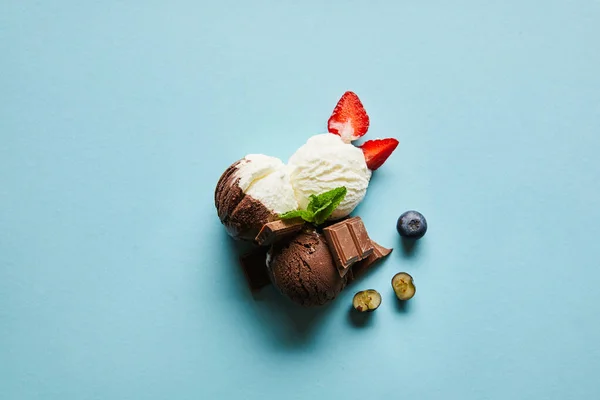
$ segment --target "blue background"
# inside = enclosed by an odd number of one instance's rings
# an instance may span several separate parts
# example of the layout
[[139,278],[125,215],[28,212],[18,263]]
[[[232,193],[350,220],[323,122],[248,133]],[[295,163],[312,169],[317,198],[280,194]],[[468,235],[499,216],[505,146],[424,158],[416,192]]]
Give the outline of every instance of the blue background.
[[[505,399],[600,399],[600,267],[600,50],[599,1],[297,1],[66,1],[44,2],[5,0],[0,5],[0,391],[1,399],[302,399],[317,398]],[[212,190],[223,169],[246,153],[259,152],[287,159],[310,135],[324,131],[331,110],[345,89],[359,93],[371,117],[370,138],[395,136],[402,144],[386,165],[375,174],[367,197],[358,210],[375,240],[396,250],[379,268],[322,310],[299,309],[270,289],[253,298],[236,261],[237,246],[228,239],[215,214]],[[429,233],[411,253],[404,250],[395,231],[395,218],[407,209],[419,209],[429,220]],[[374,287],[383,293],[383,305],[367,320],[358,319],[348,311],[354,291]],[[415,276],[418,294],[404,309],[395,302],[389,280],[399,270]]]

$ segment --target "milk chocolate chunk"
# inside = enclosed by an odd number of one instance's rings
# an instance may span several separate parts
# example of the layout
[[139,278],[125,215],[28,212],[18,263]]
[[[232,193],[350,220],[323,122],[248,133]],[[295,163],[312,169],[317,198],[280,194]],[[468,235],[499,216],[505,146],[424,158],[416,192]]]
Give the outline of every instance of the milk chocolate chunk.
[[292,234],[300,232],[305,224],[302,219],[295,219],[291,220],[279,220],[268,223],[264,225],[255,239],[256,243],[261,246],[268,246],[283,238],[284,238]]
[[354,217],[346,220],[346,224],[349,226],[355,245],[358,250],[359,257],[359,261],[363,259],[368,257],[372,253],[374,249],[371,241],[364,225],[360,217]]
[[271,283],[268,273],[266,263],[268,248],[264,247],[260,247],[240,257],[240,262],[248,283],[252,291],[257,291]]
[[342,276],[344,276],[347,271],[347,269],[359,259],[359,255],[348,226],[343,222],[324,229],[323,232],[326,238],[335,263]]
[[371,240],[373,247],[373,252],[366,258],[356,263],[352,267],[352,274],[351,279],[353,280],[363,274],[368,270],[375,264],[381,260],[389,255],[393,250],[386,248]]
[[323,232],[325,236],[336,265],[341,276],[345,275],[350,267],[356,262],[364,259],[373,253],[374,250],[363,223],[359,217],[354,217],[324,228]]

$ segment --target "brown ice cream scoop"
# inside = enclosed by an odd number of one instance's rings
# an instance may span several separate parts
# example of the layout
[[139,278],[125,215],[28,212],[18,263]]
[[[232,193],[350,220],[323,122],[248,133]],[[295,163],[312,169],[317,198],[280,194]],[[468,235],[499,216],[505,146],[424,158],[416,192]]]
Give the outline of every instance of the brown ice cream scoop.
[[339,294],[346,284],[347,278],[341,277],[336,266],[328,245],[322,235],[313,230],[305,230],[286,241],[275,243],[271,248],[267,257],[267,268],[274,286],[283,294],[294,302],[304,306],[313,306],[322,305],[332,300]]
[[240,186],[240,178],[237,173],[238,167],[243,161],[239,160],[233,164],[223,173],[218,182],[215,191],[215,204],[219,218],[230,235],[236,239],[252,241],[256,237],[263,225],[274,220],[278,217],[261,202],[246,194],[244,192]]

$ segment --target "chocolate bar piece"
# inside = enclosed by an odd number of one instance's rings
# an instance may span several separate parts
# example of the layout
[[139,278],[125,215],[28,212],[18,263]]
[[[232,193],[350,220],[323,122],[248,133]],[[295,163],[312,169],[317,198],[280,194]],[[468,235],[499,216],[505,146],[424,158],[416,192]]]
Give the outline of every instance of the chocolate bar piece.
[[350,229],[355,245],[358,250],[359,257],[359,261],[366,258],[373,253],[374,249],[371,241],[364,225],[360,217],[354,217],[347,220],[346,222]]
[[259,247],[240,257],[240,262],[245,275],[251,290],[256,291],[266,286],[271,283],[267,270],[266,263],[268,248],[264,247]]
[[324,228],[323,232],[327,240],[327,242],[339,272],[342,277],[347,273],[349,268],[356,262],[364,259],[373,253],[373,247],[360,217],[353,217]]
[[261,246],[268,246],[277,241],[291,234],[296,233],[301,231],[305,223],[302,219],[295,219],[291,220],[279,220],[268,223],[264,225],[255,239],[256,243]]
[[393,250],[386,248],[371,240],[373,248],[373,252],[366,258],[354,264],[351,269],[352,276],[348,279],[352,281],[370,269],[373,265],[389,255]]

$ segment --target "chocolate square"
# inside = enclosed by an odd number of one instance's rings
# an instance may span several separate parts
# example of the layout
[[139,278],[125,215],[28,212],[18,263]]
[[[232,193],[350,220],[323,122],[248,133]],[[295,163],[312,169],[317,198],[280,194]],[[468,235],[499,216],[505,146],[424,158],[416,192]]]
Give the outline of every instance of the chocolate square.
[[261,246],[268,246],[287,236],[301,231],[305,223],[302,219],[294,219],[292,220],[277,220],[264,225],[255,239],[256,243]]
[[356,263],[352,267],[352,281],[358,277],[363,274],[367,271],[375,264],[390,254],[393,250],[384,247],[373,241],[371,241],[373,248],[373,252],[366,258]]
[[374,248],[361,218],[359,217],[353,217],[346,221],[346,223],[350,229],[354,243],[358,251],[359,257],[359,261],[367,257],[373,253]]
[[356,247],[352,234],[348,225],[343,220],[343,222],[324,229],[324,233],[331,251],[334,256],[334,260],[338,268],[344,269],[351,265],[355,262],[359,260],[360,256]]

